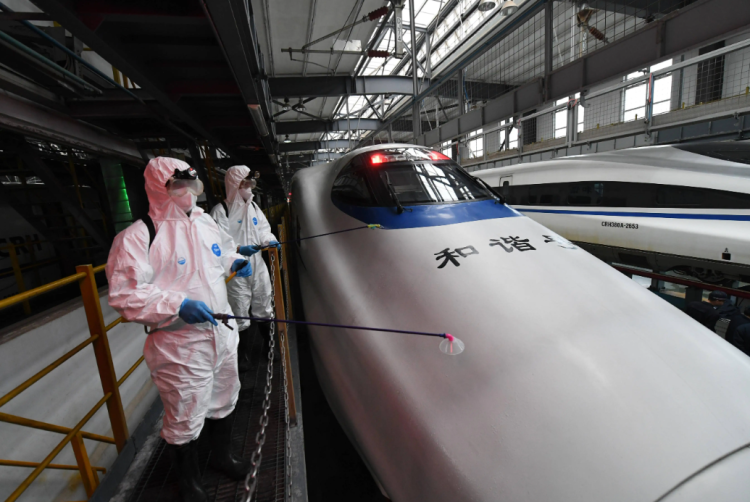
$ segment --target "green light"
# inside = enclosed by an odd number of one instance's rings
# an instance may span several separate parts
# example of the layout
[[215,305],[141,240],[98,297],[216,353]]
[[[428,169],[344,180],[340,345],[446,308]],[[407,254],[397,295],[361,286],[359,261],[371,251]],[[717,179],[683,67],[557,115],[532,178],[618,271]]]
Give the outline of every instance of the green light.
[[133,220],[130,204],[121,164],[113,161],[104,161],[101,163],[102,169],[102,173],[107,191],[107,195],[116,231],[119,232],[131,224]]

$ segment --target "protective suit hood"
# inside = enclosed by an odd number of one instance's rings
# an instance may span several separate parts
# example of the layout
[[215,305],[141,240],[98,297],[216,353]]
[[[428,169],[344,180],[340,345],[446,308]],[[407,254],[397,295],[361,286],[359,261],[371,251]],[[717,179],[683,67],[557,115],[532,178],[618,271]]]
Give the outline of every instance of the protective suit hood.
[[[228,169],[225,176],[225,183],[228,205],[231,205],[236,202],[244,205],[246,202],[240,194],[239,191],[239,184],[250,174],[251,170],[246,166],[242,165],[233,166]],[[252,201],[251,197],[247,202]]]
[[[189,169],[190,165],[178,159],[163,157],[158,157],[150,160],[144,172],[145,184],[145,188],[149,202],[149,216],[155,221],[183,219],[187,218],[186,212],[179,207],[167,192],[166,183],[173,176],[175,169],[184,170]],[[196,217],[202,213],[202,209],[196,207],[191,214],[191,218],[195,212]]]

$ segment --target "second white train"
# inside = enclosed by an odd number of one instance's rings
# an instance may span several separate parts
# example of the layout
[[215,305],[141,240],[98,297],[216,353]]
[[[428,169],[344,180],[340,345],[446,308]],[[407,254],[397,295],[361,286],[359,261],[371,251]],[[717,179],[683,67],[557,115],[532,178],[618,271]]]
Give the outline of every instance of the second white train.
[[646,147],[501,167],[472,173],[504,195],[509,204],[524,214],[582,246],[605,261],[661,271],[676,270],[705,281],[716,283],[737,280],[750,283],[750,142],[709,142],[692,145]]

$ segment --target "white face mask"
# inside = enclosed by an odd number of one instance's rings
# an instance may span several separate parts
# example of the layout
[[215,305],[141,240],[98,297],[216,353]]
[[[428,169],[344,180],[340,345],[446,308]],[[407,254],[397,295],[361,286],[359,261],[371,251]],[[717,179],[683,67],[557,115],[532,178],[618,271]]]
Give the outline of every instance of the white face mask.
[[187,213],[191,212],[196,206],[197,200],[197,196],[191,193],[187,193],[179,197],[172,197],[172,199],[177,205],[181,209]]
[[253,199],[253,194],[252,189],[248,188],[241,188],[237,191],[246,202]]

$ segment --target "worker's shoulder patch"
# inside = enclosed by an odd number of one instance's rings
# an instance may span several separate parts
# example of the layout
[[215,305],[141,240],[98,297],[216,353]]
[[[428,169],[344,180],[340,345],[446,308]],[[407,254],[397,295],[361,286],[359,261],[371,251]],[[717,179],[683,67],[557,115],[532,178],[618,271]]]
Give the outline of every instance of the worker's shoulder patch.
[[258,222],[258,221],[257,217],[253,217],[252,222],[253,220],[253,224],[257,226]]
[[213,253],[218,257],[221,256],[221,250],[218,244],[216,243],[214,243],[211,248]]

